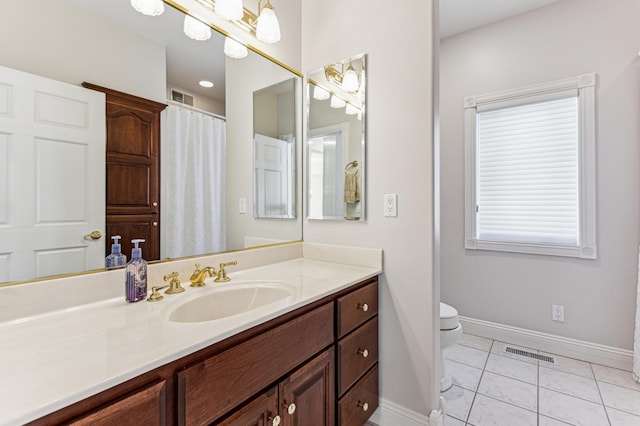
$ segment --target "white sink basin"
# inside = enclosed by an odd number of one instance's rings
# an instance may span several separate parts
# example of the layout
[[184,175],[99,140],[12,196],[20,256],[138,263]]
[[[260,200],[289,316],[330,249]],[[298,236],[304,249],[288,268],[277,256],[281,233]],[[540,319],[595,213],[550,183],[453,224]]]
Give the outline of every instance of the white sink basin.
[[176,322],[200,322],[221,319],[248,312],[270,305],[285,306],[290,302],[290,298],[293,294],[293,288],[290,284],[271,281],[258,281],[254,282],[231,283],[207,289],[206,294],[192,298],[186,301],[170,312],[169,320]]

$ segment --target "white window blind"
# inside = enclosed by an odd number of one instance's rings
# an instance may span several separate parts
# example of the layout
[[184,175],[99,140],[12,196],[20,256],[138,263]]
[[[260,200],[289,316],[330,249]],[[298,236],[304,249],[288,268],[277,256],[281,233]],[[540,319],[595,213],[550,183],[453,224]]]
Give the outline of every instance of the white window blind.
[[569,245],[575,246],[579,245],[578,152],[579,133],[578,120],[578,97],[566,98],[480,112],[477,116],[477,194],[477,238],[483,240]]

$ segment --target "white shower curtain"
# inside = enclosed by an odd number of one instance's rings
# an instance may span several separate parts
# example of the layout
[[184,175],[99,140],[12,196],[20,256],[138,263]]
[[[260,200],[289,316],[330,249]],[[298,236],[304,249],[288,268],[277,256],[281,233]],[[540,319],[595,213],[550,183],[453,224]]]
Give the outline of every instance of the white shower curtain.
[[226,124],[224,120],[170,104],[163,113],[162,128],[161,159],[162,174],[161,183],[161,256],[172,258],[217,252],[226,250]]
[[640,383],[640,247],[639,249],[638,274],[637,301],[636,302],[635,332],[634,335],[634,353],[633,372],[633,376],[636,381]]

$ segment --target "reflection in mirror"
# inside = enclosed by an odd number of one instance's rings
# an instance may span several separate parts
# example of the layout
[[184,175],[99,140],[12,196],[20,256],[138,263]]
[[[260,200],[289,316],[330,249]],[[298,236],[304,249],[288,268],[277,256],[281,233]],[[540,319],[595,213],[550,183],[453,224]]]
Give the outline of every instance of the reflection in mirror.
[[[160,227],[159,245],[170,246],[174,251],[162,250],[161,258],[190,256],[221,250],[234,250],[268,243],[301,239],[301,220],[259,222],[238,210],[238,197],[252,199],[253,185],[251,164],[253,147],[251,98],[254,91],[292,78],[300,86],[300,77],[253,51],[243,60],[224,57],[224,36],[214,31],[208,41],[194,41],[183,34],[184,13],[168,6],[162,16],[150,17],[137,13],[127,0],[37,0],[38,14],[33,14],[34,2],[17,2],[0,15],[0,37],[8,41],[23,33],[16,42],[0,44],[0,65],[11,71],[28,73],[55,84],[64,85],[93,98],[98,92],[79,86],[84,81],[149,100],[159,105],[169,104],[161,120],[164,145],[168,110],[175,110],[178,121],[197,119],[216,123],[212,134],[223,141],[219,147],[184,156],[161,150],[159,182],[163,186],[172,181],[180,160],[193,175],[162,194],[159,200],[147,199],[142,201],[156,209],[156,217],[144,225]],[[80,106],[89,105],[89,101],[60,102],[74,98],[43,96],[49,116],[42,119],[54,124],[51,134],[29,148],[38,160],[32,164],[20,164],[14,154],[25,151],[19,143],[24,137],[14,137],[3,112],[12,110],[0,106],[0,233],[0,273],[0,283],[91,270],[101,267],[110,248],[112,233],[104,219],[90,225],[83,215],[102,202],[80,201],[79,194],[92,182],[97,182],[98,191],[91,196],[105,200],[104,129],[104,96],[95,104],[102,107],[101,116],[86,115]],[[94,129],[97,122],[102,125],[102,163],[95,167],[83,167],[75,159],[84,158],[79,144],[82,125]],[[65,241],[59,246],[47,245],[36,248],[29,242],[45,243],[45,238],[35,237],[21,224],[29,215],[39,227],[61,218]],[[208,212],[182,197],[187,193],[214,204],[222,219],[213,229],[214,218]],[[216,245],[180,247],[164,235],[169,227],[188,244],[194,235]],[[69,140],[61,154],[68,164],[52,161],[51,150],[62,139]],[[204,170],[218,174],[217,189],[203,189]],[[47,216],[35,211],[27,215],[16,207],[26,205],[25,200],[36,206],[48,206]],[[36,199],[38,195],[51,195],[50,187],[68,190],[62,198]],[[20,91],[14,90],[9,97],[0,92],[0,103],[10,100],[24,102]],[[131,185],[137,185],[138,180],[122,179],[124,199]],[[200,227],[186,233],[183,223],[201,223]],[[214,82],[214,88],[202,88],[197,84],[201,79]],[[123,252],[129,256],[128,241],[122,241]],[[20,182],[21,188],[8,188],[10,182]],[[97,230],[103,235],[96,240],[90,235]],[[289,132],[297,136],[300,129],[295,125]],[[18,270],[13,259],[19,259],[22,270]],[[24,34],[24,27],[39,29]],[[301,114],[298,101],[293,114]],[[0,90],[12,86],[3,81]],[[181,100],[177,106],[167,99]],[[150,253],[148,242],[142,253]],[[125,148],[130,141],[126,137],[122,144]],[[294,205],[293,216],[299,207]]]
[[295,80],[292,78],[266,88],[254,92],[253,97],[254,154],[253,162],[254,166],[254,218],[295,218],[295,130],[296,126],[295,117],[296,87]]
[[308,179],[307,192],[307,214],[309,219],[338,220],[363,220],[365,216],[365,111],[366,77],[365,54],[360,54],[327,66],[308,75],[308,83],[307,175]]

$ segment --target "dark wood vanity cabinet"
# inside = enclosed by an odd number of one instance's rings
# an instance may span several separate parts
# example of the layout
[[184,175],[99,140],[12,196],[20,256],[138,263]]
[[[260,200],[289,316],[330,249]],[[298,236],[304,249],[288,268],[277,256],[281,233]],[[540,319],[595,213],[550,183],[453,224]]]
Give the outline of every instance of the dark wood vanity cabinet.
[[378,406],[378,282],[376,277],[281,316],[154,370],[37,420],[33,424],[199,425],[242,426],[363,426]]

